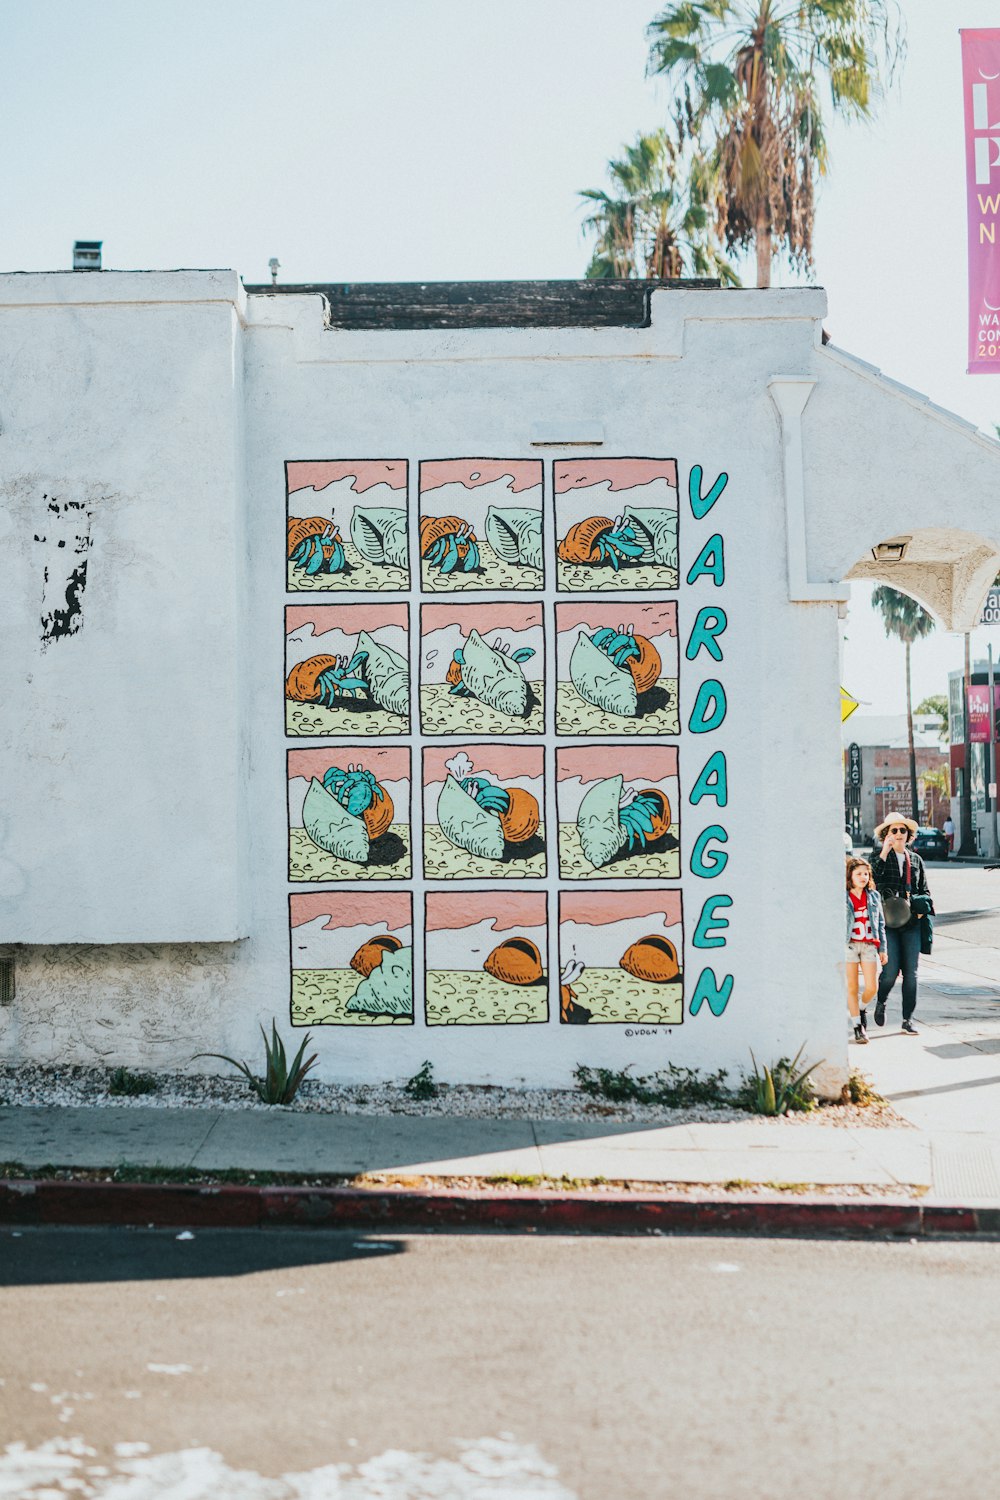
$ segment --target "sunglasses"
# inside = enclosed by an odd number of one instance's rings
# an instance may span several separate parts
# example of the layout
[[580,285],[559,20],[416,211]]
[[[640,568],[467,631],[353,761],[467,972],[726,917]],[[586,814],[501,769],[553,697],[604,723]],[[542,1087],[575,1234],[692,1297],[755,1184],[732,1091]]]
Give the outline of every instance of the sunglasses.
[[908,828],[904,827],[891,827],[887,830],[890,835],[903,834],[908,834],[909,832]]

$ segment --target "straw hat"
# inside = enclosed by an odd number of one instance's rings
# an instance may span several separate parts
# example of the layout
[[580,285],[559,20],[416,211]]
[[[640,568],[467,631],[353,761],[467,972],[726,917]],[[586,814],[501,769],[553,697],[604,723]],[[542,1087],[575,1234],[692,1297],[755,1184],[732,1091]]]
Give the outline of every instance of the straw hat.
[[918,825],[916,821],[900,813],[895,813],[885,819],[875,828],[874,833],[876,839],[883,839],[889,827],[896,825],[903,824],[909,829],[911,839],[917,835]]

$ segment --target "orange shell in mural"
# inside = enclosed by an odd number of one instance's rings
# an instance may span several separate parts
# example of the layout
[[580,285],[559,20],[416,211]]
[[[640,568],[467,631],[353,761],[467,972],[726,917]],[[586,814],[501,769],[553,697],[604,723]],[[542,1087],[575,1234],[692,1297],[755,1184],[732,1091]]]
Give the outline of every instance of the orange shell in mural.
[[374,841],[382,836],[390,828],[394,814],[394,805],[388,792],[383,786],[381,799],[374,802],[371,807],[367,808],[362,815],[370,840]]
[[342,540],[339,531],[332,525],[330,517],[311,517],[307,518],[288,518],[287,554],[289,559],[301,542],[312,536],[323,536],[329,527],[333,529],[329,539],[330,543]]
[[568,563],[586,563],[595,560],[595,546],[597,539],[602,533],[613,529],[614,523],[610,518],[597,516],[585,519],[570,527],[565,538],[558,543],[557,554],[560,559]]
[[538,801],[530,792],[516,787],[505,788],[510,801],[507,811],[499,815],[502,830],[506,841],[515,844],[527,841],[537,832],[540,822],[540,814]]
[[679,966],[676,949],[668,939],[658,935],[650,935],[630,945],[620,960],[620,965],[625,971],[642,980],[654,983],[664,983],[676,979],[679,973]]
[[420,520],[420,555],[424,557],[436,541],[449,534],[456,535],[464,529],[468,533],[465,539],[457,542],[457,548],[460,558],[464,559],[468,551],[470,541],[475,541],[475,533],[467,522],[456,516],[439,517],[422,516]]
[[637,634],[633,636],[639,648],[640,654],[638,658],[629,658],[626,664],[633,677],[637,693],[642,693],[654,686],[659,679],[662,665],[660,656],[655,646],[643,636]]
[[393,935],[385,935],[368,940],[360,947],[351,960],[351,967],[366,978],[375,968],[380,966],[386,953],[398,950],[402,947],[401,941]]
[[337,657],[325,654],[309,658],[295,666],[288,675],[286,686],[286,698],[297,702],[316,702],[320,695],[316,685],[320,675],[326,670],[337,665]]
[[540,951],[534,942],[524,937],[518,937],[503,941],[490,953],[483,966],[484,970],[505,983],[517,985],[533,985],[542,978],[543,971]]
[[650,787],[645,787],[638,790],[637,797],[654,798],[659,802],[659,812],[653,816],[653,829],[647,836],[647,842],[652,843],[664,836],[669,830],[672,817],[672,809],[668,798],[664,792],[658,788]]

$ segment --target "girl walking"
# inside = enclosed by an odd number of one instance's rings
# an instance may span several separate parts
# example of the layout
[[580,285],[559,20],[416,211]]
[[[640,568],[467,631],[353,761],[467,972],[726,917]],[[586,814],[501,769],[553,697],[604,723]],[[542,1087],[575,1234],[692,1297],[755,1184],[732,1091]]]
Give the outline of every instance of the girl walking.
[[[868,1044],[866,1006],[875,996],[878,984],[878,964],[885,965],[888,957],[886,928],[882,901],[876,889],[871,865],[863,859],[852,857],[846,860],[846,907],[847,939],[846,968],[849,1020],[855,1042]],[[865,989],[859,1002],[858,983],[858,967],[860,963]]]

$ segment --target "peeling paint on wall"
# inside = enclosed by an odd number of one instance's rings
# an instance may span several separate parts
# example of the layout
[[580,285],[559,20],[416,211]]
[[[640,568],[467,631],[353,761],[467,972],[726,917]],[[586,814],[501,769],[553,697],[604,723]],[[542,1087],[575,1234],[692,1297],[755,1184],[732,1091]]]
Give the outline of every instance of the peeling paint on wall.
[[43,549],[42,578],[41,639],[44,648],[56,639],[78,633],[83,623],[82,603],[86,583],[92,513],[80,500],[60,500],[57,496],[45,494],[43,517],[34,534],[34,542]]

